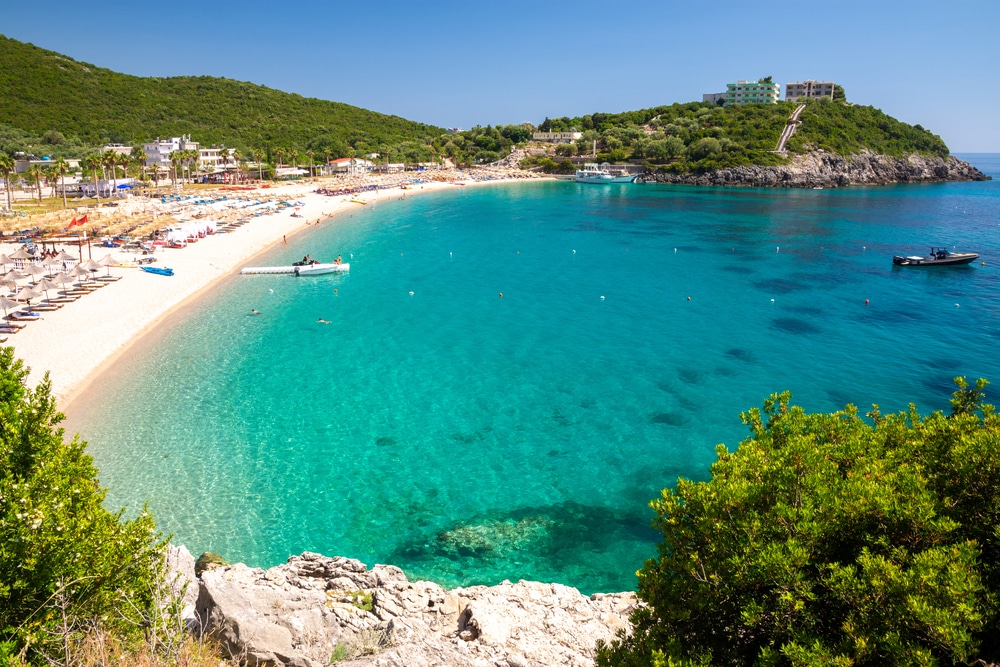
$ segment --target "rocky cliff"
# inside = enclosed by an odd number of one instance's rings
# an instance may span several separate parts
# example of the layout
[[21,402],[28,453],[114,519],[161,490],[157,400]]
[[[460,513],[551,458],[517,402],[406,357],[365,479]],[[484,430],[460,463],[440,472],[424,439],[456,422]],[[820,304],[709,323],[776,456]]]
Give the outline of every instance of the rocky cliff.
[[341,665],[375,667],[520,667],[557,665],[591,667],[596,641],[612,639],[619,629],[628,629],[628,615],[638,602],[634,593],[585,596],[567,586],[522,581],[447,590],[431,582],[410,582],[399,567],[376,565],[370,570],[360,561],[305,553],[266,571],[239,564],[212,569],[195,576],[193,559],[186,549],[170,547],[168,562],[179,584],[187,583],[185,594],[186,614],[193,629],[218,637],[224,648],[250,665],[270,666],[319,667],[335,661]]
[[901,183],[922,183],[952,181],[973,181],[990,180],[987,176],[968,163],[952,156],[945,158],[913,154],[907,157],[892,157],[868,152],[847,157],[821,151],[794,156],[789,164],[777,166],[754,166],[736,167],[698,174],[673,174],[658,172],[648,172],[642,176],[642,180],[652,182],[703,185],[810,188],[819,187],[840,187],[850,185],[881,185]]

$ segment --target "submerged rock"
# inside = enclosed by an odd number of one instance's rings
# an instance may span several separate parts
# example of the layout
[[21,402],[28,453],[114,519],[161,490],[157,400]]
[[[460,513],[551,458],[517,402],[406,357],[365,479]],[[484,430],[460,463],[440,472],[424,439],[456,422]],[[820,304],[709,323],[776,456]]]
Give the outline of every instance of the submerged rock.
[[774,166],[741,166],[697,174],[674,174],[659,172],[648,172],[641,177],[643,181],[679,184],[799,188],[836,187],[851,185],[881,185],[903,183],[921,183],[955,181],[982,181],[991,179],[968,163],[953,156],[946,158],[913,154],[903,157],[894,157],[867,152],[847,157],[823,151],[815,151],[807,154],[792,156],[790,164]]
[[312,667],[329,664],[334,657],[340,665],[387,667],[493,665],[554,665],[591,666],[597,640],[612,640],[618,630],[629,629],[628,615],[638,603],[633,593],[583,595],[568,586],[524,581],[446,590],[432,582],[410,582],[398,567],[377,565],[370,570],[357,560],[305,553],[267,571],[238,564],[201,572],[196,612],[203,630],[218,638],[229,653],[245,656],[248,664]]

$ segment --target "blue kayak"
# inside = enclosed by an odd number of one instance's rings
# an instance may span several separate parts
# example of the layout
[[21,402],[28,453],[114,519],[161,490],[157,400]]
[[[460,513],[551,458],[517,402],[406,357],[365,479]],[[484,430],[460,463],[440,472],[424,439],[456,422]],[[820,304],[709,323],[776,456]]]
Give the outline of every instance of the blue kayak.
[[142,266],[138,268],[140,268],[144,271],[160,275],[169,276],[173,276],[173,268],[162,268],[156,267]]

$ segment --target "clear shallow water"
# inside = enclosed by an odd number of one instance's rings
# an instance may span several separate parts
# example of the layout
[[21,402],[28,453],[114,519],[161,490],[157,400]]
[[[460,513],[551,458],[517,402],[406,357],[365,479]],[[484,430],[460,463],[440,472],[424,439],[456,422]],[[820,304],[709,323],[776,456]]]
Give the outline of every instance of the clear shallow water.
[[[136,510],[147,498],[161,528],[194,551],[215,550],[230,560],[268,567],[305,550],[400,565],[409,575],[455,585],[523,578],[563,582],[587,592],[634,588],[634,571],[656,551],[647,503],[680,475],[705,479],[717,442],[734,449],[746,433],[738,414],[785,388],[808,410],[834,411],[849,403],[896,412],[913,400],[921,410],[945,409],[956,374],[1000,380],[1000,181],[984,183],[804,191],[577,185],[567,182],[469,188],[378,204],[278,248],[260,264],[353,253],[350,275],[300,279],[281,276],[241,277],[219,288],[152,345],[122,362],[118,379],[102,388],[100,406],[73,424],[90,443],[112,506]],[[948,269],[893,269],[890,256],[906,250],[923,253],[932,243],[979,251],[987,265]],[[1000,155],[969,158],[994,177],[1000,176]]]

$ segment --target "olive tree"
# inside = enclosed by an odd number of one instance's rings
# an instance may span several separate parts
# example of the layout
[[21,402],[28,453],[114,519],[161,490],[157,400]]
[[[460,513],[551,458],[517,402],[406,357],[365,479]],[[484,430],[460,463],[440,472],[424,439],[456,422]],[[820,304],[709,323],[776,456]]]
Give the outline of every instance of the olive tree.
[[634,631],[598,648],[598,665],[720,664],[801,665],[965,664],[999,661],[997,600],[1000,589],[1000,424],[993,407],[983,402],[985,380],[971,388],[959,377],[950,415],[921,416],[913,405],[905,412],[884,417],[875,405],[865,420],[852,405],[833,414],[809,414],[791,405],[788,393],[772,395],[764,404],[741,415],[752,434],[732,453],[720,444],[709,482],[681,479],[652,503],[656,527],[665,536],[655,557],[638,572],[640,598],[646,603],[633,614]]

